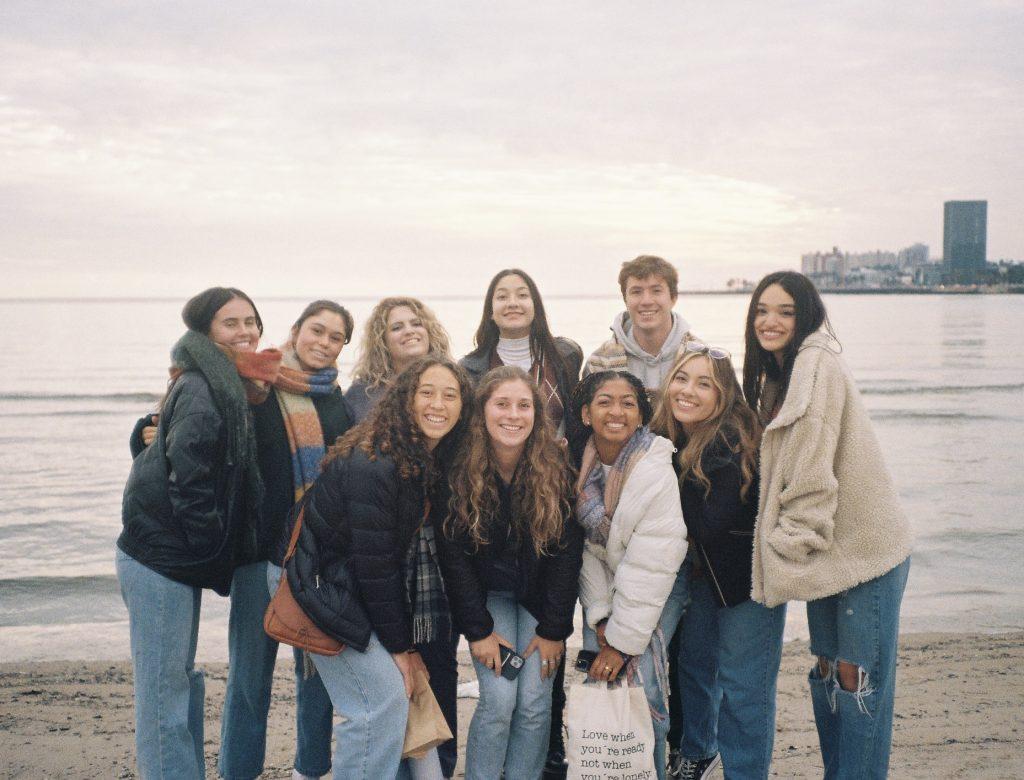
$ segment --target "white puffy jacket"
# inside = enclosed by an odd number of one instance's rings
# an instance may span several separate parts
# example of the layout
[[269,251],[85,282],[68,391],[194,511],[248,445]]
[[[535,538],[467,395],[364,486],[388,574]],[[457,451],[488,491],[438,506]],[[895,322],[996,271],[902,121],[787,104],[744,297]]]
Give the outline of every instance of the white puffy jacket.
[[604,636],[610,645],[627,654],[638,655],[644,652],[656,627],[686,552],[686,531],[682,514],[678,482],[671,463],[674,448],[670,441],[659,436],[630,473],[613,516],[606,549],[586,541],[580,578],[580,599],[588,625],[594,628],[601,620],[608,618]]

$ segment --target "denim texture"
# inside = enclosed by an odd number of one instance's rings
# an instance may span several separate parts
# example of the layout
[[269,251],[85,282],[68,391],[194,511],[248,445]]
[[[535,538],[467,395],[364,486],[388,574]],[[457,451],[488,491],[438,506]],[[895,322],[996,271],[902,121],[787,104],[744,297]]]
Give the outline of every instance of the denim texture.
[[[506,778],[539,778],[546,760],[550,733],[552,677],[541,679],[540,653],[535,651],[526,661],[515,681],[509,681],[473,658],[480,694],[476,710],[469,727],[466,750],[466,780],[493,780],[502,776],[502,769]],[[534,636],[538,621],[522,606],[518,604],[513,594],[490,592],[485,606],[494,620],[494,631],[509,641],[521,656]]]
[[[274,669],[280,644],[268,636],[263,629],[263,618],[272,595],[267,577],[268,561],[262,561],[237,568],[233,574],[228,637],[229,667],[221,729],[221,743],[218,767],[220,776],[229,780],[250,780],[259,776],[264,769],[267,723]],[[296,686],[296,750],[293,767],[302,774],[318,777],[330,771],[331,757],[332,705],[319,675],[304,678],[302,651],[293,648]]]
[[[836,595],[808,602],[807,611],[811,653],[829,661],[831,673],[823,679],[816,661],[809,675],[812,702],[827,780],[871,779],[887,777],[891,744],[900,607],[911,563],[908,558],[886,574]],[[860,667],[860,690],[850,692],[841,687],[837,675],[838,661],[845,661]]]
[[[717,741],[726,778],[767,778],[771,760],[775,729],[777,677],[782,653],[786,605],[769,608],[749,600],[733,607],[721,607],[706,577],[689,581],[689,599],[686,616],[680,626],[680,652],[677,662],[680,680],[685,680],[687,693],[699,692],[699,696],[682,695],[684,734],[694,725],[713,736],[717,721]],[[684,651],[696,644],[702,645],[698,667]],[[690,754],[683,748],[683,756],[690,760],[711,757],[716,751],[704,754]]]
[[[458,735],[457,704],[458,672],[457,649],[460,635],[453,629],[450,636],[441,636],[430,642],[416,645],[429,674],[431,688],[453,735]],[[453,778],[458,758],[457,737],[438,746],[437,752],[444,778]]]
[[140,776],[146,779],[202,780],[205,776],[204,741],[204,676],[194,668],[202,590],[167,578],[138,562],[119,549],[114,559],[122,597],[129,614],[130,640],[134,679],[136,759]]
[[[664,780],[666,773],[667,756],[666,743],[670,722],[666,701],[667,691],[663,692],[655,671],[653,654],[649,644],[639,661],[638,667],[647,700],[652,712],[652,720],[655,742],[653,754],[658,780]],[[687,585],[683,570],[681,568],[663,608],[658,626],[664,634],[666,645],[676,630],[686,605],[687,595]],[[585,623],[583,630],[583,649],[598,651],[596,632]]]

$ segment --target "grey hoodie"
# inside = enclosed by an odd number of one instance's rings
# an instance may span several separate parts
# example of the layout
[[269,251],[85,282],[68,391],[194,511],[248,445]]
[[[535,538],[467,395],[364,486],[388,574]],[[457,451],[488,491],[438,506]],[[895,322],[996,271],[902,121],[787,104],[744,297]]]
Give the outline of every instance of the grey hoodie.
[[[632,324],[628,314],[625,310],[617,315],[611,327],[613,338],[603,344],[587,360],[584,375],[608,368],[623,367],[642,381],[648,390],[657,390],[674,363],[679,349],[685,340],[695,338],[687,321],[673,311],[673,324],[670,332],[657,355],[651,355],[642,349],[632,335]],[[616,366],[624,357],[626,366]]]

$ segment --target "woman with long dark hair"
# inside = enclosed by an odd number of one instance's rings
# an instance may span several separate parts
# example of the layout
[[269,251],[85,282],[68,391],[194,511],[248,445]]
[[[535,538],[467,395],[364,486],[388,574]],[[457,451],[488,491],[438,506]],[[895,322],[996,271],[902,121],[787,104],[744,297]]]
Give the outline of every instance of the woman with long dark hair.
[[[441,552],[447,590],[456,623],[469,642],[480,687],[480,697],[469,730],[466,752],[466,777],[481,780],[504,777],[539,778],[544,764],[549,738],[552,682],[565,648],[564,641],[572,632],[582,550],[582,533],[572,514],[572,496],[568,460],[543,412],[540,392],[535,382],[520,368],[505,366],[488,371],[478,385],[475,412],[451,477],[452,498]],[[520,654],[526,660],[515,681],[502,678],[501,646]]]
[[513,268],[500,271],[490,281],[485,295],[483,311],[474,339],[475,349],[459,361],[476,382],[489,370],[502,365],[516,366],[527,372],[540,389],[544,412],[557,430],[562,432],[571,394],[578,382],[582,360],[582,349],[568,338],[552,336],[542,298],[534,280],[524,271]]
[[790,600],[806,600],[811,653],[818,657],[809,675],[812,701],[827,778],[884,778],[887,773],[891,741],[900,606],[909,570],[910,530],[867,413],[831,328],[820,296],[808,277],[785,270],[767,275],[756,287],[748,309],[743,383],[748,403],[766,425],[760,449],[761,486],[753,553],[752,597],[770,608]]
[[[728,351],[688,341],[661,389],[661,401],[650,429],[672,441],[677,450],[675,465],[679,478],[679,494],[690,545],[681,573],[687,584],[687,607],[677,630],[679,650],[674,671],[679,677],[683,720],[690,725],[701,724],[716,733],[726,778],[768,778],[775,728],[776,679],[781,659],[785,604],[770,609],[750,599],[753,530],[757,508],[760,422],[745,402]],[[717,763],[717,756],[694,754],[684,735],[676,777],[705,777]],[[707,689],[721,689],[721,698],[707,696]]]
[[591,431],[583,447],[576,492],[576,516],[584,531],[585,543],[580,580],[580,601],[584,610],[584,648],[598,653],[590,668],[591,679],[613,681],[624,667],[629,682],[642,682],[651,710],[655,740],[654,759],[658,778],[665,778],[666,749],[665,740],[668,729],[668,638],[674,633],[681,611],[679,570],[686,551],[686,535],[672,461],[673,443],[647,430],[653,413],[642,381],[627,371],[606,370],[587,376],[573,395],[572,426]]
[[258,516],[263,497],[250,404],[265,397],[269,384],[277,375],[280,354],[255,354],[263,323],[251,299],[238,289],[217,287],[203,291],[186,302],[181,316],[188,330],[172,348],[171,382],[159,410],[159,421],[153,444],[136,455],[125,489],[122,512],[123,530],[117,542],[116,570],[129,617],[134,683],[137,762],[141,776],[205,778],[203,727],[204,687],[203,674],[194,668],[201,596],[204,587],[227,595],[236,563],[253,559],[257,534],[250,520]]
[[[370,415],[329,449],[321,474],[304,498],[304,521],[289,571],[294,573],[293,593],[304,610],[321,629],[347,646],[338,656],[311,655],[338,717],[333,768],[334,778],[392,778],[398,774],[414,674],[427,671],[415,648],[451,630],[437,558],[435,532],[428,514],[435,488],[444,476],[472,409],[471,386],[463,371],[448,360],[427,356],[414,361],[391,384]],[[268,568],[269,583],[275,588],[282,571],[277,564]],[[281,550],[273,563],[281,564]]]

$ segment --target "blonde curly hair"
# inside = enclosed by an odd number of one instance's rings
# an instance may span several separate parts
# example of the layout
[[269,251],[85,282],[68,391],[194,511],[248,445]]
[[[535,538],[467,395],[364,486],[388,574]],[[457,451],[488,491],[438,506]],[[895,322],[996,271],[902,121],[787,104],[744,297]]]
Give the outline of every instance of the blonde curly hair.
[[388,297],[381,300],[373,309],[365,326],[358,359],[353,370],[353,379],[367,384],[370,389],[390,383],[395,374],[395,367],[385,340],[389,315],[393,309],[403,306],[408,307],[422,322],[427,331],[429,345],[427,354],[434,357],[451,360],[449,335],[432,310],[416,298],[408,297]]
[[512,481],[513,519],[521,521],[523,526],[516,529],[539,556],[557,547],[567,518],[571,517],[571,472],[566,451],[558,442],[554,430],[545,413],[538,387],[522,369],[510,365],[491,369],[481,380],[476,393],[475,409],[450,476],[452,492],[445,529],[449,535],[465,534],[477,548],[488,543],[485,527],[499,511],[499,498],[495,476],[497,467],[486,426],[484,408],[489,399],[500,386],[513,381],[523,382],[530,389],[533,400],[534,423]]

